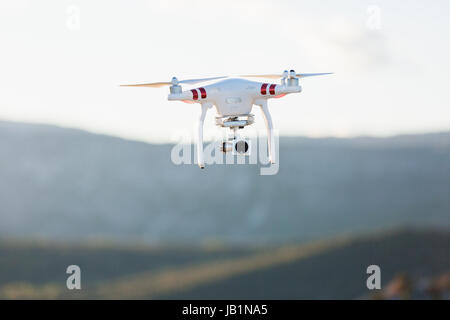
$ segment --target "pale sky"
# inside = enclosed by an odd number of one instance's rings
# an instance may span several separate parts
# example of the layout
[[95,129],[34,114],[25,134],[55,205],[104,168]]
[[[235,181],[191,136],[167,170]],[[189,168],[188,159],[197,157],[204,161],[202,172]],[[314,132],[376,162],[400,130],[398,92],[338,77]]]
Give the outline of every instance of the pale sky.
[[[54,124],[150,142],[174,141],[176,135],[183,132],[193,135],[193,127],[200,113],[200,106],[167,101],[168,89],[124,88],[118,84],[163,81],[169,81],[173,75],[180,79],[210,76],[281,72],[291,68],[299,72],[336,72],[333,76],[309,78],[302,81],[303,92],[272,101],[270,108],[275,126],[282,135],[330,136],[385,135],[450,130],[450,4],[449,0],[423,1],[274,1],[260,0],[242,1],[183,0],[161,1],[1,0],[0,8],[0,120],[7,120]],[[209,112],[205,124],[205,136],[217,134],[218,129],[214,124],[214,112]],[[256,129],[265,129],[259,109],[255,108]]]

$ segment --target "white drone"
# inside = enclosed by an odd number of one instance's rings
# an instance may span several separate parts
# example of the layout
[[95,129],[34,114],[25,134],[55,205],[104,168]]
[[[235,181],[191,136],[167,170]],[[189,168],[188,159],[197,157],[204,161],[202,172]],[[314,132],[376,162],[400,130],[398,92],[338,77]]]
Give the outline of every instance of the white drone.
[[247,75],[240,76],[246,78],[251,77],[258,78],[281,79],[281,84],[273,84],[257,82],[238,78],[225,79],[206,86],[190,90],[183,91],[180,84],[191,84],[227,78],[227,76],[208,78],[184,80],[180,81],[174,76],[170,82],[160,82],[144,84],[123,85],[123,86],[146,87],[158,88],[164,86],[170,85],[169,101],[182,101],[188,103],[197,103],[201,104],[202,109],[198,125],[197,156],[199,168],[205,168],[203,157],[203,125],[207,110],[215,106],[217,111],[216,124],[221,127],[230,128],[233,132],[233,136],[222,144],[221,152],[228,152],[232,151],[238,154],[247,154],[249,147],[245,140],[240,140],[236,131],[254,123],[254,116],[250,113],[254,104],[260,106],[266,123],[268,140],[269,159],[271,163],[275,163],[276,156],[275,152],[272,120],[268,108],[267,99],[282,97],[290,93],[300,93],[303,89],[299,84],[299,78],[331,74],[332,73],[296,74],[294,70],[285,71],[281,74]]

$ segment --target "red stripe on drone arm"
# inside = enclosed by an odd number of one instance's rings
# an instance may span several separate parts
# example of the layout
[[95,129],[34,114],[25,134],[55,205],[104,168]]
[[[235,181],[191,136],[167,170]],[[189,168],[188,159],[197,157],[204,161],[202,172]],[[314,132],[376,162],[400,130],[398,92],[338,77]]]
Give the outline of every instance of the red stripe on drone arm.
[[262,84],[261,89],[261,93],[262,95],[266,95],[267,93],[267,88],[268,84],[267,83],[263,83],[265,84]]
[[270,95],[275,95],[275,90],[276,84],[271,84],[269,89]]
[[199,89],[201,93],[201,98],[204,99],[207,97],[206,90],[202,87],[200,88]]
[[198,100],[198,94],[197,89],[192,89],[191,91],[193,95],[193,100]]

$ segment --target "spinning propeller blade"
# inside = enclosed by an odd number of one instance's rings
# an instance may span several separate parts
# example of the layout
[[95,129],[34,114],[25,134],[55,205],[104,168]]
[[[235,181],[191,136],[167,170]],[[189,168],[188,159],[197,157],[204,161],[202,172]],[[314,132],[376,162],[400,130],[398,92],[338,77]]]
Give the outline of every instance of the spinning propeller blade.
[[124,87],[126,86],[129,87],[148,87],[157,88],[168,85],[171,85],[171,82],[155,82],[155,83],[137,84],[133,84],[119,85]]
[[178,82],[180,83],[194,84],[206,81],[221,79],[228,77],[226,76],[220,76],[220,77],[204,78],[198,79],[182,80]]
[[282,77],[282,75],[276,74],[262,74],[260,75],[241,75],[241,77],[249,77],[260,78],[277,79]]
[[[260,75],[241,75],[241,77],[249,77],[262,78],[275,79],[282,78],[283,76],[283,74],[262,74]],[[304,73],[302,74],[296,74],[296,77],[301,78],[309,77],[313,76],[317,76],[333,74],[334,73]]]
[[153,83],[137,84],[130,84],[122,85],[120,86],[139,87],[146,87],[157,88],[174,84],[179,84],[183,83],[190,84],[194,84],[206,81],[221,79],[228,77],[226,76],[222,76],[220,77],[203,78],[197,79],[193,79],[179,80],[181,81],[176,80],[176,79],[170,82],[157,82]]
[[314,76],[319,76],[332,74],[334,73],[305,73],[303,74],[297,74],[295,75],[299,78],[302,78]]

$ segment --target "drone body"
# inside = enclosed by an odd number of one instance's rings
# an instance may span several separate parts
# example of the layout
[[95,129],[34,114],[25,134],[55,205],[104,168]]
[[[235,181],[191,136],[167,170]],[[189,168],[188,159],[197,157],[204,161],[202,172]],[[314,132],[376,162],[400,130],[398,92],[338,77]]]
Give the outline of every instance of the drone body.
[[272,121],[267,102],[270,98],[279,98],[291,93],[298,93],[303,90],[299,84],[299,78],[327,74],[329,73],[311,74],[296,74],[294,70],[286,71],[281,75],[247,75],[241,77],[275,78],[281,78],[281,84],[264,83],[237,78],[230,78],[205,86],[183,91],[180,84],[184,83],[193,84],[201,82],[227,78],[221,77],[178,81],[174,76],[171,82],[162,82],[127,86],[152,87],[158,87],[170,85],[169,101],[182,101],[188,103],[199,103],[202,109],[198,124],[197,141],[197,158],[199,167],[204,169],[203,150],[203,125],[207,110],[215,106],[217,111],[216,124],[221,127],[230,128],[234,133],[232,139],[222,143],[222,152],[228,152],[232,151],[238,154],[246,154],[248,150],[247,142],[240,140],[237,131],[254,122],[254,118],[251,113],[253,105],[257,105],[261,108],[266,124],[268,141],[269,159],[271,163],[275,163],[276,156],[274,145],[274,135]]
[[289,93],[301,92],[301,88],[298,84],[289,86],[277,84],[263,83],[236,78],[230,78],[210,85],[180,92],[174,91],[167,96],[170,101],[178,100],[186,102],[196,102],[201,104],[210,103],[216,107],[217,114],[220,116],[225,116],[246,115],[250,113],[256,100],[261,99],[278,98]]

